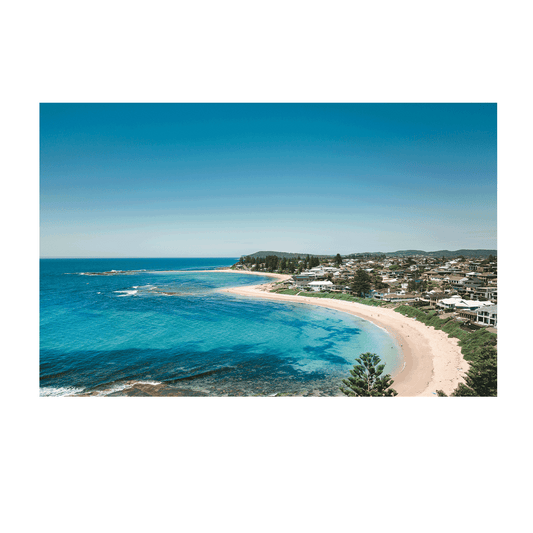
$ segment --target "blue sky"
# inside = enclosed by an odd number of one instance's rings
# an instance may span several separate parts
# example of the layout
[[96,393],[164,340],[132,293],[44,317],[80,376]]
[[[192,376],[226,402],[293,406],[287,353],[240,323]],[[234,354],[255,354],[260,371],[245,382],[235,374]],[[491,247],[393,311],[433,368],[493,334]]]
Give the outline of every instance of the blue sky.
[[327,254],[414,249],[496,248],[496,104],[40,104],[40,191],[41,257],[234,257],[263,249]]

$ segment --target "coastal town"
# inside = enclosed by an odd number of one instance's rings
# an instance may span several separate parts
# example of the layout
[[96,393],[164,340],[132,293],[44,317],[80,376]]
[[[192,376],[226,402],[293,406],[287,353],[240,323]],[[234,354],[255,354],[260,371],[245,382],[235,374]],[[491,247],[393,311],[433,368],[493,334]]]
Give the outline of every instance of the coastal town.
[[321,256],[280,252],[260,252],[240,258],[232,267],[220,271],[272,277],[275,281],[254,285],[225,288],[220,291],[240,297],[257,298],[323,307],[347,313],[370,322],[386,331],[402,350],[403,366],[392,373],[394,392],[401,396],[497,396],[497,250],[468,250],[429,252],[407,250],[386,254],[382,253]]
[[307,255],[303,257],[253,256],[243,256],[232,268],[239,271],[291,274],[289,278],[271,290],[282,293],[306,296],[318,293],[345,294],[360,298],[359,302],[393,308],[406,304],[426,311],[433,310],[442,318],[451,318],[469,329],[486,328],[493,333],[497,333],[497,256],[490,254],[486,258],[461,256],[436,258],[426,255],[398,257],[384,255],[357,257],[343,257],[338,254],[334,257],[316,257]]

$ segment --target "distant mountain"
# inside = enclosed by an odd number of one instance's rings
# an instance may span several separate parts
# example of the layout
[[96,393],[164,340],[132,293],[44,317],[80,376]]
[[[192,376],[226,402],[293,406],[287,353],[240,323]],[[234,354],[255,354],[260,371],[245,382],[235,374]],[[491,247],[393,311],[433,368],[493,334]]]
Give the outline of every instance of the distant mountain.
[[475,258],[487,257],[490,255],[497,256],[497,250],[479,249],[461,249],[456,251],[442,250],[429,252],[421,250],[402,250],[394,252],[376,252],[354,253],[349,255],[349,257],[375,256],[384,255],[390,257],[404,257],[420,255],[430,257],[440,258],[443,257],[448,258],[461,256]]
[[[414,256],[418,255],[422,256],[438,258],[451,258],[461,256],[468,258],[484,258],[490,255],[497,257],[497,250],[479,249],[461,249],[456,251],[442,250],[429,252],[421,250],[402,250],[394,252],[374,252],[354,253],[342,256],[353,258],[369,256],[404,257]],[[272,251],[260,251],[247,255],[254,258],[259,257],[264,258],[268,256],[275,256],[288,259],[297,257],[304,258],[308,255],[323,258],[333,258],[335,255],[299,253],[292,253]]]
[[301,253],[291,253],[272,251],[259,251],[253,254],[248,254],[247,257],[252,257],[254,258],[259,257],[264,258],[268,256],[276,256],[280,258],[287,258],[287,259],[300,257],[300,258],[304,259],[307,255],[321,258],[325,258],[334,257],[333,255],[329,255]]

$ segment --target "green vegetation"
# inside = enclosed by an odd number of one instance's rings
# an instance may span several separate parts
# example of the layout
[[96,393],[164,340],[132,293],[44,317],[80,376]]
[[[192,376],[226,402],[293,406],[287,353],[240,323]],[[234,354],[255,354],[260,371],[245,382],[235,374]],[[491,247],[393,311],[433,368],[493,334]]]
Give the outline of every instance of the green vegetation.
[[371,278],[369,274],[364,270],[358,269],[351,287],[352,291],[359,296],[363,296],[371,290]]
[[[459,397],[471,396],[482,397],[497,396],[497,351],[495,347],[491,346],[484,346],[477,355],[475,360],[471,364],[468,372],[465,378],[466,384],[460,384],[450,396]],[[442,390],[437,391],[438,396],[447,396]]]
[[[292,253],[273,251],[259,251],[254,253],[247,256],[242,257],[249,257],[255,259],[259,258],[263,258],[267,256],[277,256],[278,258],[295,259],[303,257],[310,254],[302,253]],[[332,255],[318,255],[319,258],[328,259],[334,258]]]
[[386,306],[388,303],[369,298],[363,298],[352,296],[353,295],[337,292],[308,292],[301,289],[289,289],[281,287],[273,289],[269,292],[274,292],[278,294],[297,295],[318,298],[325,298],[360,303],[366,305],[377,307]]
[[417,288],[417,284],[415,280],[410,280],[408,283],[408,285],[407,290],[410,292],[414,292]]
[[320,257],[308,255],[305,259],[301,259],[299,255],[294,257],[294,254],[285,254],[281,257],[278,255],[268,255],[264,257],[255,255],[253,256],[242,256],[239,260],[240,264],[248,267],[253,271],[263,271],[293,274],[296,272],[300,273],[304,269],[316,267],[320,265]]
[[396,396],[397,392],[389,387],[394,383],[389,374],[381,377],[386,364],[379,364],[381,360],[377,355],[368,352],[360,355],[356,360],[357,363],[351,371],[351,377],[342,381],[346,386],[346,388],[341,386],[340,389],[346,396],[368,397],[373,396]]
[[300,289],[287,289],[283,288],[281,289],[275,289],[271,291],[279,294],[294,295],[298,294],[300,291]]
[[496,346],[497,342],[497,335],[484,329],[472,331],[466,331],[460,327],[460,323],[449,317],[442,319],[438,317],[435,311],[426,312],[420,309],[404,305],[395,308],[395,311],[409,317],[415,318],[425,324],[448,333],[448,335],[459,339],[459,345],[466,361],[474,361],[481,352],[482,349],[487,346]]
[[302,291],[298,294],[301,296],[305,296],[319,298],[325,298],[341,300],[354,302],[372,306],[380,307],[386,305],[385,303],[378,300],[367,298],[361,298],[352,296],[348,294],[340,293],[316,292],[308,292]]

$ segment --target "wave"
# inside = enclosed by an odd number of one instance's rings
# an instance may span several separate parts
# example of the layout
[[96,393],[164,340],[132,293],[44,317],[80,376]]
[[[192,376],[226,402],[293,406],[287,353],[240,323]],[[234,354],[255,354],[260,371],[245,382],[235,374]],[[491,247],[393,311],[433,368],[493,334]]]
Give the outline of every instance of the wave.
[[136,290],[120,290],[118,291],[113,291],[116,293],[126,293],[119,296],[119,297],[123,297],[130,296],[137,294],[139,292]]
[[103,397],[115,393],[120,392],[133,387],[136,385],[150,385],[155,386],[163,384],[159,381],[143,380],[136,381],[132,381],[120,382],[113,384],[107,388],[96,391],[90,395],[92,396]]
[[75,396],[84,391],[86,389],[82,387],[75,387],[71,386],[65,387],[47,387],[40,387],[39,392],[39,397],[56,397]]

